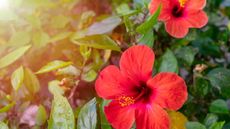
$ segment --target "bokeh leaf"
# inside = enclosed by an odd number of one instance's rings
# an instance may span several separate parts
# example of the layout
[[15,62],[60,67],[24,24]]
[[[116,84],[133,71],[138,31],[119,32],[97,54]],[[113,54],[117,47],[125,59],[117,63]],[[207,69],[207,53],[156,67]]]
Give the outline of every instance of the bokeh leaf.
[[22,56],[24,55],[26,51],[28,51],[31,46],[29,45],[25,46],[24,46],[16,49],[10,53],[1,58],[0,59],[0,69],[6,67],[11,64],[15,62],[17,60]]
[[58,70],[58,69],[66,67],[72,64],[72,62],[66,62],[58,60],[57,60],[50,62],[44,66],[39,70],[38,69],[38,73],[37,71],[36,74],[40,74],[45,73],[56,70]]
[[24,79],[24,69],[21,65],[20,67],[16,69],[13,73],[11,77],[11,84],[13,87],[15,91],[16,89],[16,91],[20,88],[23,83]]
[[46,120],[47,120],[47,116],[46,109],[41,105],[40,105],[37,112],[36,117],[36,125],[43,126],[41,125],[45,124]]
[[37,93],[40,89],[40,85],[39,81],[37,77],[29,68],[25,68],[24,71],[24,83],[26,87],[30,92],[32,94],[33,94]]
[[120,51],[120,47],[116,44],[117,43],[113,41],[109,36],[105,35],[92,35],[94,36],[89,36],[82,38],[78,39],[80,38],[75,39],[73,36],[72,42],[78,45],[85,45],[89,47],[100,49],[108,49],[118,51]]
[[113,17],[109,17],[99,22],[97,22],[90,26],[88,29],[87,35],[92,35],[101,34],[105,34],[111,32],[121,23],[121,19],[119,17],[111,16]]
[[7,125],[5,123],[1,122],[0,123],[0,129],[9,129]]

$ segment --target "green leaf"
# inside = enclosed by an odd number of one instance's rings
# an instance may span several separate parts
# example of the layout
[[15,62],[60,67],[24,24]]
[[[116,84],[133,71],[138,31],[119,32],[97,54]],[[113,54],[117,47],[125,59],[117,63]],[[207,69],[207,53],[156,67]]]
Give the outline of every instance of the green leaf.
[[211,127],[209,128],[212,129],[223,129],[223,127],[225,123],[224,121],[222,122],[213,123]]
[[179,63],[183,64],[184,66],[184,64],[188,66],[191,66],[194,60],[195,56],[196,55],[198,51],[192,47],[186,46],[187,47],[182,47],[175,50],[175,55],[179,61]]
[[186,129],[206,129],[205,126],[198,122],[187,122],[186,125]]
[[221,89],[221,94],[225,97],[230,98],[230,78],[229,80],[230,76],[230,71],[229,69],[221,68],[217,68],[212,70],[208,73],[208,76],[207,74],[208,78],[210,81],[212,85],[212,86],[217,87]]
[[167,50],[164,54],[160,59],[158,66],[158,72],[173,72],[178,73],[178,63],[176,58],[172,51],[169,49],[167,49]]
[[70,35],[73,33],[71,32],[62,32],[60,33],[59,33],[53,36],[49,41],[50,42],[56,42],[67,38],[71,36]]
[[206,119],[205,117],[204,123],[207,128],[211,128],[210,127],[212,124],[217,122],[218,120],[218,116],[216,114],[210,113],[208,115],[207,113]]
[[50,38],[48,34],[46,32],[40,31],[38,31],[33,34],[33,38],[32,41],[33,39],[33,44],[38,48],[46,46],[49,42]]
[[57,29],[61,29],[65,27],[70,21],[69,17],[62,15],[56,15],[58,16],[54,16],[51,21],[51,27]]
[[30,69],[26,68],[24,70],[24,83],[26,87],[30,92],[32,95],[36,93],[40,90],[40,84],[38,78],[36,76]]
[[82,75],[82,80],[86,81],[87,82],[91,82],[95,80],[97,76],[97,72],[96,71],[92,69],[93,70],[91,70],[87,72]]
[[116,10],[118,14],[118,15],[123,16],[132,15],[138,13],[138,10],[131,10],[128,4],[126,3],[124,3],[122,4],[116,8]]
[[0,122],[0,129],[9,129],[7,125],[8,124],[6,124],[2,122]]
[[46,110],[42,105],[40,105],[37,112],[36,117],[36,125],[42,126],[43,125],[44,125],[47,119],[47,115]]
[[92,35],[94,36],[89,36],[82,38],[78,39],[80,38],[76,38],[76,40],[73,36],[72,41],[72,42],[78,45],[85,45],[89,47],[100,49],[108,49],[117,51],[121,51],[120,48],[109,36],[105,35]]
[[88,29],[87,35],[92,35],[101,34],[105,34],[111,32],[119,25],[120,25],[121,21],[122,20],[118,17],[110,16],[112,17],[109,17],[99,22],[97,22],[90,26]]
[[96,98],[95,98],[93,99],[83,106],[79,113],[78,120],[77,129],[96,129],[97,119],[97,108],[96,103],[97,105]]
[[153,30],[148,30],[150,31],[146,31],[146,33],[144,33],[141,37],[138,42],[145,44],[151,48],[153,47],[154,43],[154,34]]
[[153,29],[153,27],[157,22],[158,16],[159,16],[161,11],[162,5],[160,5],[155,13],[148,18],[145,22],[136,28],[136,31],[142,34],[144,34],[151,29]]
[[100,104],[100,110],[101,124],[102,129],[112,129],[111,125],[109,123],[106,118],[104,111],[104,107],[108,105],[110,101],[108,100],[102,100]]
[[27,21],[33,26],[31,27],[39,29],[41,28],[41,21],[39,17],[35,15],[31,15],[27,17]]
[[1,108],[0,109],[0,113],[3,113],[8,111],[17,103],[13,102]]
[[24,55],[26,51],[28,51],[31,46],[29,44],[28,46],[24,46],[17,49],[13,51],[5,56],[1,58],[0,59],[0,69],[6,67],[11,64],[15,62],[17,60],[22,56]]
[[19,31],[15,33],[14,33],[10,39],[8,45],[11,46],[15,47],[24,45],[28,44],[31,40],[31,37],[29,32],[23,31]]
[[67,99],[59,94],[54,94],[54,99],[52,103],[52,107],[49,121],[48,122],[48,129],[74,129],[75,127],[75,121],[74,114],[70,105]]
[[195,78],[195,83],[196,95],[198,96],[202,96],[203,98],[206,94],[207,95],[211,88],[211,85],[209,81],[203,78],[199,77]]
[[72,62],[66,62],[58,60],[57,60],[50,62],[44,66],[37,72],[36,73],[36,74],[40,74],[50,72],[51,71],[58,70],[58,69],[66,67],[72,64]]
[[16,91],[22,86],[24,79],[24,70],[22,66],[20,66],[20,67],[16,69],[13,73],[11,77],[11,84],[13,87],[15,91],[16,89]]
[[61,81],[56,80],[52,80],[54,81],[49,82],[48,86],[49,92],[53,94],[54,96],[54,94],[58,94],[63,95],[64,94],[64,90],[59,86],[60,82]]
[[226,101],[225,101],[221,99],[216,99],[218,100],[214,100],[211,104],[209,108],[210,112],[214,113],[223,114],[228,114],[229,112],[228,107]]

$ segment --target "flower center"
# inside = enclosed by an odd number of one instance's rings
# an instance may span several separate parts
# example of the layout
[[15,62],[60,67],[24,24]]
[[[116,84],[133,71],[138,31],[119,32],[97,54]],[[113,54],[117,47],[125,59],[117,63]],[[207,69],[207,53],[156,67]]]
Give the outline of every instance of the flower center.
[[122,107],[129,106],[129,105],[134,104],[135,101],[133,97],[130,97],[122,96],[118,98],[119,103]]
[[131,105],[138,101],[148,102],[149,100],[149,98],[151,94],[151,90],[144,84],[143,86],[142,84],[140,88],[139,86],[136,90],[137,94],[135,97],[125,96],[120,96],[118,99],[119,104],[123,107]]
[[179,0],[180,6],[183,7],[184,7],[187,1],[188,0]]
[[174,6],[172,10],[172,15],[177,18],[182,16],[184,11],[184,8],[179,6]]

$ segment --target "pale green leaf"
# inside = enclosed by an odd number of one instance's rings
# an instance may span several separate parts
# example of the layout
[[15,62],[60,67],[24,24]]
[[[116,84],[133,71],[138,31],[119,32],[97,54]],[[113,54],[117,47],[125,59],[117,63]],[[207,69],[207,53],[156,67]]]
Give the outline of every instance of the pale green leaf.
[[34,46],[38,48],[46,46],[49,42],[50,38],[50,36],[45,32],[42,31],[38,31],[34,33],[33,36],[33,40],[32,38],[33,42],[33,44],[36,45]]
[[31,46],[32,45],[26,45],[28,46],[24,46],[17,49],[8,54],[0,59],[0,69],[6,67],[11,64],[15,62],[17,60],[22,56],[24,55],[26,51],[28,51]]
[[36,76],[30,69],[26,68],[24,70],[24,83],[26,87],[30,92],[32,94],[33,94],[37,93],[40,89],[40,84],[38,78]]
[[63,95],[64,94],[64,90],[59,86],[60,82],[61,81],[56,80],[52,80],[54,81],[49,82],[48,86],[49,92],[53,94],[54,96],[54,94],[58,94]]
[[23,83],[24,79],[24,70],[22,66],[18,68],[13,72],[13,73],[11,77],[11,84],[13,87],[15,91],[16,89],[16,91],[20,88]]
[[8,124],[6,124],[2,122],[0,122],[0,129],[9,129],[7,125]]
[[51,21],[51,27],[52,27],[56,29],[61,29],[65,27],[70,21],[69,17],[62,15],[56,15],[58,16],[54,16]]
[[14,47],[25,45],[29,43],[30,43],[31,39],[30,33],[25,31],[17,31],[19,32],[15,32],[11,37],[9,41],[8,45]]
[[50,72],[51,71],[58,70],[58,69],[66,67],[72,64],[72,62],[66,62],[58,60],[57,60],[50,62],[44,66],[37,72],[36,73],[36,74],[40,74]]
[[75,121],[74,114],[70,105],[67,99],[59,94],[54,94],[54,99],[52,103],[52,107],[50,117],[48,124],[48,129],[74,129],[75,127]]
[[87,35],[103,34],[105,34],[111,32],[121,23],[121,19],[118,17],[110,16],[112,17],[109,17],[99,22],[97,22],[90,26],[88,29]]
[[46,120],[47,120],[47,116],[46,109],[45,110],[44,106],[40,105],[37,112],[36,117],[36,125],[43,126],[41,125],[45,124]]
[[77,128],[78,129],[96,129],[97,119],[97,115],[96,98],[93,99],[83,106],[79,113],[78,117]]
[[78,45],[86,45],[86,46],[95,48],[100,49],[108,49],[118,51],[120,51],[120,47],[116,44],[117,43],[113,41],[109,36],[105,35],[92,35],[94,36],[89,36],[82,38],[78,39],[80,38],[76,38],[74,37],[72,38],[72,42]]

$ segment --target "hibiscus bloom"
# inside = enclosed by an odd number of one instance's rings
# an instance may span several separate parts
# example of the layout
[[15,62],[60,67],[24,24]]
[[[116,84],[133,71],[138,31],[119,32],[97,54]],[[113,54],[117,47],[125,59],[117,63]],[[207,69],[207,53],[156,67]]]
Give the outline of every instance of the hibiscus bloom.
[[96,81],[96,91],[99,96],[105,99],[112,100],[109,105],[105,107],[105,114],[107,119],[115,129],[130,129],[135,121],[137,129],[169,129],[170,123],[169,117],[165,109],[176,110],[182,107],[182,106],[187,99],[187,87],[183,79],[174,73],[167,72],[163,72],[158,74],[154,77],[152,77],[152,69],[154,62],[155,55],[153,51],[149,47],[142,45],[138,45],[128,48],[122,55],[120,61],[120,69],[113,65],[108,66],[100,72],[100,74]]
[[150,13],[153,14],[157,9],[162,2],[162,9],[159,18],[159,20],[164,22],[165,24],[166,31],[172,36],[178,38],[183,38],[188,32],[190,27],[191,28],[201,28],[207,24],[208,20],[208,18],[206,14],[202,9],[204,8],[206,4],[206,0],[152,0],[150,4]]

